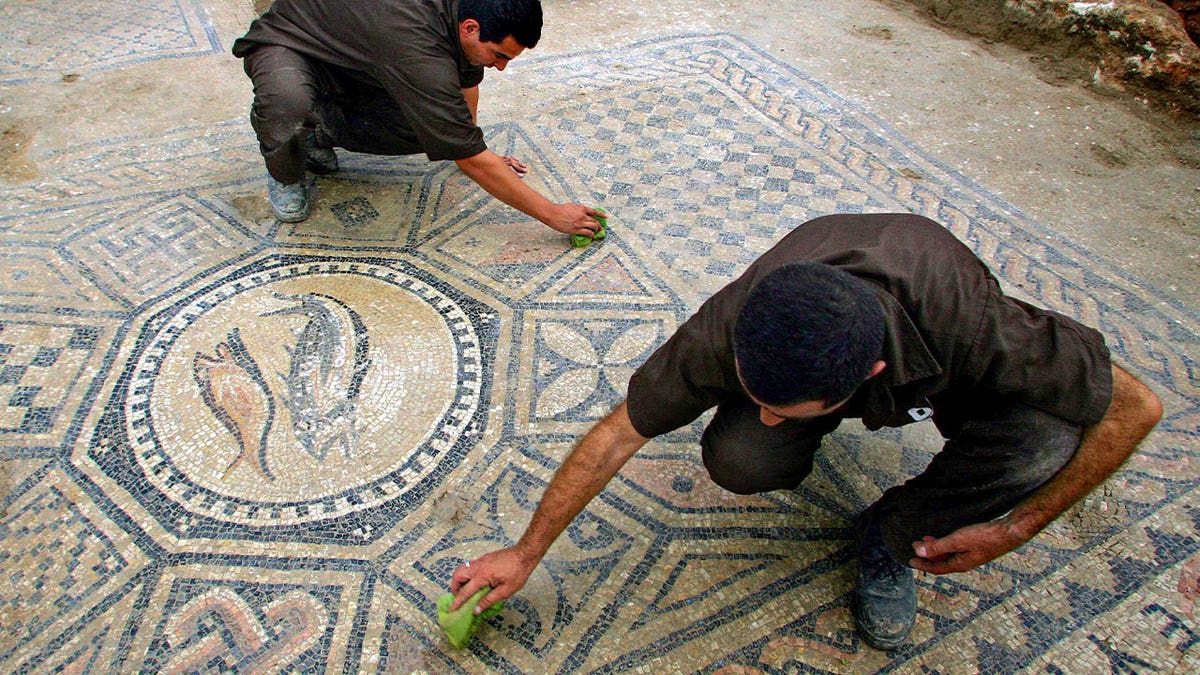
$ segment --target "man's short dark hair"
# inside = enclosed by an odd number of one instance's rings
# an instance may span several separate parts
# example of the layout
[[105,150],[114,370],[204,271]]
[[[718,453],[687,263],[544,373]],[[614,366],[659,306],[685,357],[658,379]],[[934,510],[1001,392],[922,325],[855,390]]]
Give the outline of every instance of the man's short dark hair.
[[480,41],[499,43],[511,35],[519,45],[527,49],[534,48],[540,39],[543,22],[542,8],[539,0],[460,0],[458,16],[459,23],[467,19],[474,19],[480,24]]
[[822,263],[802,263],[784,266],[769,273],[754,286],[738,316],[735,328],[735,354],[743,383],[753,398],[767,405],[786,406],[804,402],[821,401],[831,405],[847,399],[867,379],[874,364],[881,357],[885,326],[882,307],[877,297],[867,284],[844,270]]

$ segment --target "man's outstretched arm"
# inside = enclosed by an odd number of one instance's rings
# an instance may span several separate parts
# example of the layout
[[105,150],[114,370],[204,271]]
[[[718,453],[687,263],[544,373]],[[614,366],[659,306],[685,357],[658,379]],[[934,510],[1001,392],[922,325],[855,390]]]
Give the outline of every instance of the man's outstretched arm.
[[1108,411],[1098,423],[1085,429],[1078,449],[1072,458],[1055,476],[1006,515],[994,521],[966,526],[940,539],[928,536],[912,544],[916,556],[908,563],[916,569],[937,574],[968,571],[1015,549],[1030,539],[1119,468],[1162,417],[1162,403],[1152,391],[1123,369],[1113,364],[1113,395]]
[[480,601],[477,612],[512,595],[522,588],[551,545],[570,523],[605,486],[633,454],[649,440],[636,432],[629,418],[625,403],[621,403],[615,410],[586,434],[555,474],[521,539],[512,547],[492,552],[458,568],[451,576],[451,591],[456,595],[451,609],[456,609],[482,587],[491,586],[492,590]]
[[475,155],[455,162],[461,170],[490,194],[506,204],[519,210],[557,231],[572,235],[579,234],[591,236],[600,227],[596,217],[606,217],[605,213],[581,204],[571,203],[560,204],[552,202],[524,183],[516,173],[517,169],[510,160],[489,150],[485,150]]

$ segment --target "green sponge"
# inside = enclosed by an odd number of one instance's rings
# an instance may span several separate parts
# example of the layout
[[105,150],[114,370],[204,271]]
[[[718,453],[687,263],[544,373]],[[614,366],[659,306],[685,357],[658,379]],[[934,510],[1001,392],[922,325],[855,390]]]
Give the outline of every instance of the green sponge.
[[[578,248],[585,247],[594,241],[599,241],[605,239],[607,232],[606,233],[607,217],[593,217],[598,221],[600,226],[593,236],[575,234],[571,236],[572,246]],[[596,210],[606,213],[603,208],[597,208]]]
[[437,603],[439,624],[447,635],[451,645],[457,649],[464,647],[471,638],[483,621],[499,613],[504,607],[504,601],[496,602],[476,616],[474,610],[483,597],[492,589],[488,585],[478,591],[455,611],[450,610],[454,597],[452,593],[447,593],[440,597]]

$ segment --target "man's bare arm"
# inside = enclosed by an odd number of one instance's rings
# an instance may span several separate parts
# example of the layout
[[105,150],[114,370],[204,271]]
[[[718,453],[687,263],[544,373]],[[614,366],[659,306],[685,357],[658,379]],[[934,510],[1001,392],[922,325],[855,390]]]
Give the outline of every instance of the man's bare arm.
[[622,403],[609,415],[586,434],[555,474],[521,539],[512,547],[489,553],[466,565],[460,566],[452,575],[451,590],[455,595],[453,610],[485,585],[493,589],[480,601],[478,611],[513,595],[523,587],[529,576],[553,543],[584,508],[610,481],[620,469],[648,440],[636,432],[628,416],[626,404]]
[[600,227],[596,217],[605,217],[605,213],[580,204],[570,203],[559,204],[552,202],[521,181],[513,166],[503,157],[487,149],[475,156],[455,161],[464,173],[497,199],[536,219],[555,230],[567,234],[579,234],[592,235]]
[[1113,364],[1113,397],[1106,415],[1096,424],[1085,429],[1078,449],[1070,461],[1049,481],[1002,518],[991,522],[966,526],[942,538],[927,537],[913,544],[915,556],[909,564],[916,569],[937,574],[967,571],[1012,551],[1033,537],[1075,503],[1089,493],[1123,464],[1162,416],[1162,403],[1152,391],[1123,369]]

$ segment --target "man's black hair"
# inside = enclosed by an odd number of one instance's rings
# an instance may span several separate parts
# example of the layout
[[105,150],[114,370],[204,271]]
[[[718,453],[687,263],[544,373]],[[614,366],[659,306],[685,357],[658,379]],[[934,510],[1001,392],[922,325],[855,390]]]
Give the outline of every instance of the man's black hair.
[[868,377],[873,366],[881,357],[885,325],[881,303],[866,283],[841,269],[821,263],[803,263],[784,266],[769,273],[754,286],[738,316],[735,328],[735,354],[743,383],[753,398],[768,405],[786,406],[804,402],[821,401],[831,405],[847,399]]
[[459,0],[458,23],[468,19],[474,19],[480,24],[480,41],[499,43],[511,35],[519,45],[527,49],[534,48],[540,39],[543,22],[542,8],[539,0]]

